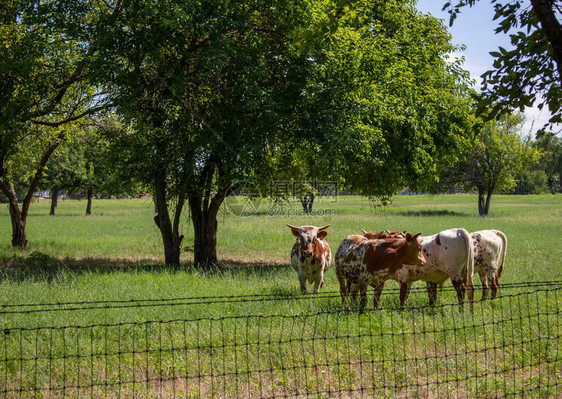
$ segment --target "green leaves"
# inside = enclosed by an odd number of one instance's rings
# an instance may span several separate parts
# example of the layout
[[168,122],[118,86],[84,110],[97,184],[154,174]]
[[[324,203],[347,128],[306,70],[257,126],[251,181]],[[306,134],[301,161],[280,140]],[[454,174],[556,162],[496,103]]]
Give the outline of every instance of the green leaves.
[[[501,47],[496,51],[490,53],[495,59],[493,65],[494,69],[483,74],[482,91],[477,108],[477,114],[485,119],[490,120],[512,109],[522,110],[526,107],[537,106],[542,109],[546,104],[552,116],[546,128],[560,122],[562,117],[562,92],[560,88],[562,81],[562,35],[560,35],[560,24],[555,7],[559,7],[558,2],[535,1],[530,8],[528,3],[521,0],[503,3],[497,0],[490,0],[495,10],[494,20],[499,21],[495,33],[509,34],[514,50],[507,50]],[[478,0],[462,0],[455,3],[447,2],[443,8],[449,10],[451,17],[451,23],[464,6],[473,6]],[[488,107],[491,102],[498,105],[490,113]]]
[[361,190],[365,195],[378,196],[391,195],[406,186],[420,190],[437,176],[438,164],[456,159],[470,133],[468,83],[468,74],[460,68],[459,63],[446,61],[444,56],[454,50],[444,26],[438,21],[430,17],[418,15],[410,3],[386,1],[374,3],[354,2],[354,15],[344,14],[339,21],[339,28],[331,37],[331,41],[316,48],[312,55],[322,67],[312,83],[319,88],[319,98],[326,97],[326,106],[317,108],[315,117],[325,120],[315,132],[323,149],[321,170],[331,172],[335,179],[342,177],[345,184],[350,190]]

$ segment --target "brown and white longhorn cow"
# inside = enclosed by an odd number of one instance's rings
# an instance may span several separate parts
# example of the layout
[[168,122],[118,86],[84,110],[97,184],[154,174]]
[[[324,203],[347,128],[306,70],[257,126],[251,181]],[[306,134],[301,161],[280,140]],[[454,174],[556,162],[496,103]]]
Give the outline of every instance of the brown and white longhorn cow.
[[507,247],[507,239],[504,233],[498,230],[482,230],[470,234],[474,248],[474,271],[478,272],[482,285],[482,300],[486,299],[489,287],[491,286],[492,299],[496,298],[499,288],[499,280],[503,270]]
[[425,261],[418,238],[421,233],[414,235],[407,233],[405,237],[385,240],[371,240],[359,235],[351,235],[346,237],[339,246],[335,256],[336,274],[339,281],[343,306],[347,306],[347,297],[352,289],[359,289],[361,294],[360,311],[362,312],[366,304],[366,294],[368,285],[375,287],[374,302],[374,308],[378,307],[385,282],[404,264],[412,264],[423,266]]
[[324,274],[331,264],[331,250],[328,244],[324,239],[328,233],[323,230],[330,226],[328,225],[322,227],[308,226],[302,226],[298,227],[286,224],[291,230],[293,235],[297,237],[296,241],[291,252],[291,263],[293,267],[298,274],[302,294],[307,294],[306,282],[314,283],[314,293],[318,293],[324,282]]

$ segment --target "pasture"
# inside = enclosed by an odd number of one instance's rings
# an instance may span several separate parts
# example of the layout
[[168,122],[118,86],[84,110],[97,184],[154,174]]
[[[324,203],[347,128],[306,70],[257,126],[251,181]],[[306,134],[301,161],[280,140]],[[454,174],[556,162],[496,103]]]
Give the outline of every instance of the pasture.
[[[189,247],[184,256],[185,263],[173,268],[164,266],[160,236],[152,219],[154,207],[150,200],[95,200],[92,216],[85,216],[85,202],[60,201],[56,216],[48,216],[49,203],[33,203],[28,223],[29,248],[22,252],[11,249],[8,208],[0,208],[0,325],[5,332],[0,341],[0,393],[7,397],[66,396],[109,397],[268,397],[272,396],[355,397],[466,397],[505,396],[558,397],[562,366],[560,355],[560,279],[562,251],[559,241],[562,230],[562,196],[494,196],[489,217],[478,217],[475,195],[446,195],[442,196],[396,196],[387,208],[372,208],[366,198],[356,196],[320,199],[314,205],[317,216],[298,215],[299,203],[289,204],[282,214],[270,215],[268,203],[255,204],[243,217],[235,208],[224,207],[218,226],[218,255],[223,267],[219,270],[203,271],[191,267]],[[326,239],[334,252],[344,236],[364,230],[394,229],[431,234],[453,227],[463,227],[470,231],[495,228],[508,236],[508,253],[499,298],[459,310],[450,282],[446,282],[435,308],[428,307],[424,283],[414,283],[407,310],[399,311],[397,283],[387,282],[381,308],[373,312],[371,299],[364,315],[342,311],[333,265],[327,273],[321,295],[301,297],[296,273],[289,266],[289,254],[294,238],[285,224],[331,225]],[[186,215],[184,246],[190,247],[193,236]],[[543,281],[559,281],[548,286],[532,285]],[[476,299],[480,297],[478,277]]]

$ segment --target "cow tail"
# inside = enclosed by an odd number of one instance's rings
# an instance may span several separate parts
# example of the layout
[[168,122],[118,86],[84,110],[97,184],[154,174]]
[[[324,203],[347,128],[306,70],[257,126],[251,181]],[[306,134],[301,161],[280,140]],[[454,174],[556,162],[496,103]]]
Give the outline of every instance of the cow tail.
[[461,229],[461,231],[465,240],[467,254],[466,265],[463,271],[463,278],[465,286],[468,289],[474,290],[473,273],[474,275],[474,246],[470,234],[465,229]]
[[502,241],[501,262],[498,268],[497,275],[498,280],[501,276],[503,270],[507,247],[507,239],[504,233],[498,230],[494,230],[495,234],[500,237]]

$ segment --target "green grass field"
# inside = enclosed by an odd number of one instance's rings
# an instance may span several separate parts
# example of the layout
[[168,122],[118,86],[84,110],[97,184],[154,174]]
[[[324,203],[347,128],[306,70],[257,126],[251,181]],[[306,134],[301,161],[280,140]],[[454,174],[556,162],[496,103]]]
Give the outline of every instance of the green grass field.
[[[470,231],[492,228],[504,231],[508,238],[508,264],[505,277],[506,281],[546,280],[556,279],[561,270],[562,248],[558,243],[562,227],[562,196],[494,196],[489,217],[477,217],[476,197],[472,195],[444,195],[440,196],[395,196],[391,206],[384,208],[373,208],[367,199],[359,196],[318,199],[314,209],[323,216],[308,216],[294,215],[299,209],[296,203],[290,204],[287,210],[294,213],[288,215],[268,216],[269,203],[261,203],[256,214],[249,216],[237,216],[228,211],[230,207],[225,205],[219,218],[218,235],[218,256],[225,265],[287,265],[294,238],[285,224],[301,225],[306,224],[321,225],[330,224],[327,240],[334,251],[345,235],[360,233],[362,228],[374,231],[383,229],[406,230],[429,235],[453,227],[463,227]],[[11,230],[7,206],[0,207],[0,258],[4,267],[27,262],[34,265],[49,263],[71,270],[78,264],[109,270],[123,266],[157,265],[163,263],[163,247],[159,232],[153,221],[153,203],[146,199],[131,200],[94,200],[93,216],[85,216],[85,201],[61,201],[55,216],[48,216],[49,204],[45,202],[32,204],[27,229],[29,244],[25,251],[14,250],[10,244]],[[183,259],[188,263],[193,240],[191,225],[186,211],[183,222],[185,234]]]
[[[399,311],[396,282],[388,282],[381,311],[373,311],[369,300],[367,313],[342,312],[333,266],[327,273],[322,295],[301,297],[295,272],[289,267],[289,253],[295,239],[285,224],[331,225],[327,239],[334,252],[345,235],[386,228],[431,234],[453,227],[463,227],[470,231],[492,228],[504,231],[508,238],[507,259],[501,283],[506,284],[560,280],[562,252],[559,237],[562,230],[562,196],[493,196],[490,216],[478,217],[475,196],[468,195],[396,196],[388,208],[372,208],[368,200],[359,196],[320,200],[314,205],[320,216],[299,216],[297,203],[284,210],[290,215],[268,216],[269,203],[254,204],[255,215],[239,216],[225,210],[219,218],[218,254],[224,268],[205,273],[190,266],[190,252],[184,254],[184,264],[174,268],[163,266],[161,237],[153,221],[153,203],[149,200],[95,200],[92,216],[85,216],[85,201],[60,201],[56,216],[48,216],[48,203],[33,203],[28,223],[29,246],[23,251],[11,249],[8,207],[0,207],[0,327],[5,331],[0,340],[0,396],[9,397],[175,397],[219,397],[298,396],[329,397],[343,390],[348,397],[400,397],[501,396],[558,397],[562,367],[559,326],[562,297],[558,290],[520,296],[526,287],[499,289],[504,296],[494,302],[476,303],[473,311],[460,312],[448,281],[435,309],[428,308],[423,283],[416,283],[406,311]],[[189,220],[184,216],[185,246],[193,245]],[[211,300],[193,300],[197,297],[218,297]]]
[[[176,269],[163,266],[163,248],[158,230],[153,221],[153,204],[149,199],[94,201],[93,215],[85,216],[85,201],[61,201],[55,216],[48,216],[49,203],[33,203],[28,223],[28,247],[23,251],[13,249],[10,244],[10,224],[6,205],[0,208],[0,260],[0,304],[27,303],[79,301],[148,299],[251,294],[298,294],[298,279],[289,264],[289,253],[295,239],[285,224],[302,225],[331,225],[327,240],[334,252],[345,235],[360,233],[361,229],[376,231],[386,228],[431,234],[453,227],[463,227],[470,231],[493,228],[504,231],[508,238],[508,252],[502,283],[560,280],[562,269],[562,247],[559,243],[562,226],[562,196],[494,196],[489,217],[477,216],[476,197],[471,195],[444,195],[440,196],[395,196],[390,207],[373,208],[367,199],[357,196],[320,199],[313,209],[324,216],[267,216],[270,204],[263,202],[254,215],[242,217],[226,211],[219,217],[218,238],[218,255],[224,267],[221,272],[205,273],[191,268],[189,251],[184,254],[185,263]],[[333,267],[327,272],[324,291],[337,292],[338,285]],[[184,219],[185,247],[191,246],[193,237],[187,214]],[[397,284],[390,280],[386,287],[396,288]],[[289,210],[299,211],[295,202]],[[413,286],[423,287],[421,282]]]

